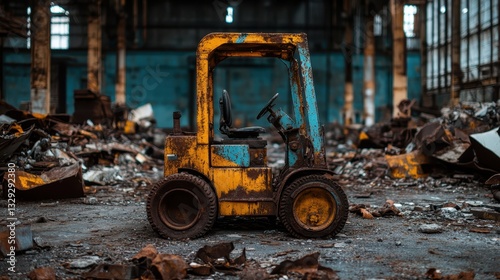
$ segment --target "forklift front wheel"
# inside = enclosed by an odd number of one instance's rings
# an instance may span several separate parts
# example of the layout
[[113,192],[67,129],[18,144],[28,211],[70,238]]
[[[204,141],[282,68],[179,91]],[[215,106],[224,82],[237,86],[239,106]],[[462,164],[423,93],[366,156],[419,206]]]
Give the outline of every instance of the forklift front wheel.
[[214,192],[207,182],[196,176],[185,173],[179,173],[167,177],[154,185],[149,195],[147,202],[147,212],[148,220],[155,231],[164,238],[180,239],[200,237],[213,227],[217,214],[217,207],[216,196]]
[[340,186],[328,178],[321,175],[308,175],[295,180],[292,184],[286,187],[281,196],[279,209],[278,213],[280,220],[291,234],[297,237],[315,238],[324,237],[332,237],[342,230],[347,220],[348,214],[348,201],[346,195]]

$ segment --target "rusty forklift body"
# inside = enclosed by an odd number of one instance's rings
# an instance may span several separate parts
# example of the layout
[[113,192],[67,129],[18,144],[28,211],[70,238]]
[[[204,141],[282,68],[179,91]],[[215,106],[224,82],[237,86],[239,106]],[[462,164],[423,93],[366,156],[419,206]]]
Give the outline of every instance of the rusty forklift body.
[[[319,123],[307,38],[305,34],[275,33],[210,33],[199,42],[196,59],[197,79],[197,90],[196,133],[182,132],[179,125],[180,113],[174,113],[174,132],[166,137],[164,179],[154,185],[148,197],[147,206],[148,219],[152,226],[162,237],[178,239],[199,237],[211,229],[218,216],[261,216],[278,217],[290,233],[298,237],[319,237],[334,236],[344,227],[349,212],[347,197],[340,186],[334,182],[332,172],[327,168],[322,127]],[[256,117],[268,115],[267,119],[278,131],[286,145],[285,166],[273,177],[272,169],[267,164],[267,141],[258,136],[266,130],[260,127],[232,128],[230,96],[225,90],[219,100],[221,118],[217,128],[226,136],[221,141],[214,138],[214,112],[213,71],[219,62],[229,57],[273,57],[289,62],[289,76],[293,108],[292,117],[281,110],[272,109],[278,94],[274,95]]]

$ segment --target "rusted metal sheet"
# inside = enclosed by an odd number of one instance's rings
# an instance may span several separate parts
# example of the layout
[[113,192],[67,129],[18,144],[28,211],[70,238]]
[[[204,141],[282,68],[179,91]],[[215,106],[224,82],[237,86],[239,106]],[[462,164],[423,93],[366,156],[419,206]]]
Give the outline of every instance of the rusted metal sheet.
[[479,166],[500,172],[500,128],[496,128],[489,131],[482,133],[474,134],[470,135],[471,142],[471,146],[473,149],[476,157],[476,161]]
[[134,267],[126,268],[118,268],[120,272],[129,272],[137,275],[131,275],[134,277],[120,278],[105,278],[108,279],[130,279],[134,278],[149,279],[184,279],[187,275],[187,271],[189,267],[185,261],[181,256],[170,254],[160,254],[154,246],[150,244],[143,248],[140,252],[133,257],[132,261],[136,264]]
[[[0,126],[0,130],[2,133],[0,136],[0,154],[1,162],[8,160],[13,153],[19,148],[30,135],[34,127],[33,125],[28,131],[23,131],[21,127],[14,125],[14,127],[19,127],[13,131],[13,126],[8,125]],[[4,127],[6,127],[5,131]],[[4,133],[7,131],[5,135]]]
[[[30,200],[69,198],[84,197],[83,187],[84,187],[81,168],[77,162],[75,164],[63,167],[56,167],[39,175],[29,173],[20,170],[16,170],[15,175],[15,180],[14,184],[16,189],[16,198]],[[4,194],[7,194],[8,180],[6,172],[3,181],[3,186]]]
[[409,177],[414,178],[419,178],[427,176],[421,165],[430,163],[429,157],[417,150],[410,153],[399,155],[392,156],[388,155],[385,156],[389,167],[390,176],[393,178],[405,178]]
[[490,208],[482,207],[474,207],[470,209],[470,210],[473,215],[481,219],[485,219],[489,220],[500,221],[500,212],[498,212]]
[[11,221],[7,220],[7,230],[0,232],[0,250],[3,256],[8,258],[9,260],[9,256],[16,252],[23,251],[33,248],[33,238],[31,229],[30,225],[16,225],[15,221]]
[[88,120],[92,120],[95,124],[99,124],[104,123],[111,124],[113,118],[113,114],[111,108],[111,102],[109,97],[96,92],[89,89],[83,89],[79,90],[74,90],[74,99],[75,109],[72,120],[73,123],[84,123]]

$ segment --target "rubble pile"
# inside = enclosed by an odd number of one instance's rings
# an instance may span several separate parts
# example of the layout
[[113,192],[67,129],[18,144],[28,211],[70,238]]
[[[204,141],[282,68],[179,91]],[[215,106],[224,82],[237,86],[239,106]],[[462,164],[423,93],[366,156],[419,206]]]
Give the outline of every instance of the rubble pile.
[[[89,120],[84,124],[72,124],[67,117],[54,115],[42,116],[17,110],[10,110],[0,116],[0,165],[5,166],[15,166],[16,180],[16,197],[20,199],[55,199],[87,196],[83,202],[97,203],[91,196],[98,194],[100,188],[108,190],[113,186],[120,185],[120,190],[131,195],[136,201],[147,192],[147,185],[157,180],[162,176],[163,162],[162,137],[166,134],[148,123],[148,127],[133,135],[127,135],[121,130],[106,125],[96,124]],[[1,177],[7,176],[7,167],[0,169]],[[6,195],[7,180],[3,179],[3,194]]]
[[[384,151],[384,160],[377,155],[371,163],[363,163],[364,170],[376,169],[378,177],[384,173],[384,168],[392,179],[411,178],[426,178],[438,169],[451,174],[478,175],[484,182],[489,181],[493,192],[498,184],[497,180],[486,180],[491,176],[500,173],[500,103],[464,103],[452,108],[442,108],[440,117],[434,117],[422,113],[418,119],[412,118],[405,114],[403,116],[392,119],[389,123],[380,123],[360,131],[356,148],[361,149],[371,148]],[[351,161],[344,165],[338,158],[338,151],[330,157],[338,174],[344,174],[354,164],[361,164],[355,160],[361,158],[357,151],[354,157],[352,150],[342,157]],[[367,174],[351,174],[363,177]]]
[[296,260],[285,260],[266,269],[256,260],[247,259],[244,247],[240,256],[233,259],[229,256],[234,248],[233,242],[225,242],[212,245],[206,245],[198,250],[194,258],[189,262],[179,255],[159,253],[155,246],[149,244],[143,248],[131,259],[129,263],[124,265],[103,263],[98,265],[94,264],[94,268],[83,275],[84,279],[178,279],[190,278],[188,275],[199,276],[237,276],[241,279],[278,279],[278,276],[293,277],[292,279],[339,279],[334,270],[319,264],[320,253],[316,252],[302,257]]

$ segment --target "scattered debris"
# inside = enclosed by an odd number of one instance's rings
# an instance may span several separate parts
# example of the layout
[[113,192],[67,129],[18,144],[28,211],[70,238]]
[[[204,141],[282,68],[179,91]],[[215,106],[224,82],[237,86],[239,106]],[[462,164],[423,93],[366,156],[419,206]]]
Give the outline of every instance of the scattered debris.
[[[17,225],[12,222],[6,225],[7,230],[0,232],[0,248],[1,254],[5,257],[13,255],[16,252],[25,251],[31,249],[33,246],[33,238],[31,229],[31,225]],[[10,236],[15,236],[15,239],[9,239]],[[13,245],[12,240],[15,240]],[[15,248],[13,252],[11,249]]]
[[[54,268],[50,267],[40,267],[33,270],[28,274],[28,278],[32,280],[51,280],[56,279],[56,274]],[[124,279],[126,278],[121,278]]]
[[350,205],[349,210],[350,212],[355,213],[360,215],[366,219],[372,219],[375,217],[394,216],[398,216],[402,215],[401,211],[397,208],[392,200],[387,200],[385,204],[381,208],[377,209],[371,209],[370,205],[360,204],[356,204]]
[[[46,199],[70,198],[81,197],[84,195],[83,188],[82,172],[78,162],[71,165],[62,167],[56,167],[49,170],[38,175],[19,170],[15,170],[15,177],[16,179],[14,183],[16,190],[16,198],[33,200]],[[7,172],[4,176],[3,185],[4,195],[7,194]]]
[[435,268],[429,268],[425,275],[428,279],[437,280],[471,280],[475,279],[475,273],[473,270],[469,271],[463,271],[458,274],[454,275],[449,275],[443,276],[440,270],[439,270]]
[[275,274],[286,275],[292,273],[296,273],[303,276],[303,279],[339,279],[335,271],[330,268],[321,266],[318,260],[320,254],[317,252],[305,256],[299,259],[294,261],[286,260],[282,262],[276,267],[272,270],[271,275]]
[[[100,264],[90,271],[84,274],[83,275],[83,279],[135,279],[140,277],[137,266],[127,265],[120,265]],[[50,279],[55,279],[54,277]]]
[[64,267],[74,269],[84,269],[94,265],[97,264],[101,257],[97,256],[84,256],[82,257],[74,260],[63,264]]
[[[153,245],[149,244],[133,257],[132,261],[141,270],[139,271],[141,279],[181,279],[185,278],[190,267],[184,260],[183,258],[177,255],[167,254],[160,254]],[[148,278],[148,275],[152,277],[154,278]]]
[[491,220],[500,221],[500,212],[498,212],[493,209],[485,207],[472,207],[470,210],[471,213],[478,218],[483,219]]
[[207,245],[206,244],[203,248],[199,249],[197,253],[196,252],[196,257],[203,261],[204,263],[209,264],[213,264],[220,258],[224,258],[226,262],[231,262],[230,255],[231,251],[235,248],[232,242],[228,242],[230,243],[222,243],[211,246]]
[[441,226],[437,224],[424,224],[419,227],[419,232],[431,234],[436,233],[441,233],[443,230],[442,226]]
[[111,102],[109,96],[100,94],[100,93],[91,91],[90,89],[80,89],[74,91],[74,100],[75,108],[73,116],[73,122],[80,124],[87,122],[87,120],[93,120],[91,121],[96,124],[105,123],[111,124],[113,118],[113,114],[111,110]]
[[500,173],[492,176],[485,182],[486,185],[490,185],[491,187],[491,191],[494,199],[500,202]]
[[0,154],[1,162],[6,162],[12,155],[26,140],[30,135],[33,129],[33,126],[26,131],[23,130],[22,127],[15,123],[13,124],[0,124]]

